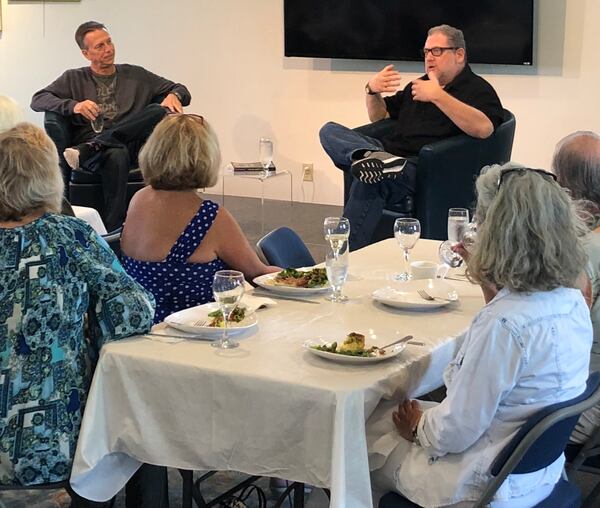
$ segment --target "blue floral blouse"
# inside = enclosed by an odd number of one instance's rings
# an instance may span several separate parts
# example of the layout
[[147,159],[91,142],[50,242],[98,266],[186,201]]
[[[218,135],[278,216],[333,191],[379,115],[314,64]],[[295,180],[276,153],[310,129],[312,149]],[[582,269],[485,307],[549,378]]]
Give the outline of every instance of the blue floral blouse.
[[0,228],[0,485],[27,485],[63,481],[69,477],[88,389],[99,350],[104,342],[146,332],[150,328],[154,313],[154,298],[127,275],[108,246],[89,225],[75,218],[53,214],[46,214],[29,224],[11,229]]

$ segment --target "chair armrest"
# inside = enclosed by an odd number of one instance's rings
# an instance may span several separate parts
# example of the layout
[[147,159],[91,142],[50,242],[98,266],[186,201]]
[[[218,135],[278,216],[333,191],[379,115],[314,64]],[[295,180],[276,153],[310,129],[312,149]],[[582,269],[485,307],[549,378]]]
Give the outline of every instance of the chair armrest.
[[45,112],[44,117],[44,127],[48,135],[56,145],[60,155],[68,147],[72,146],[72,140],[73,136],[71,123],[68,119],[56,112]]

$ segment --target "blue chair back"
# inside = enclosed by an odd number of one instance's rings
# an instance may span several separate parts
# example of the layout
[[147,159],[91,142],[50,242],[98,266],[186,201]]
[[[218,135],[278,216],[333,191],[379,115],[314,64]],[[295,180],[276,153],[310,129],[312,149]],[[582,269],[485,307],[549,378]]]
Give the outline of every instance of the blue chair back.
[[298,234],[288,227],[281,227],[272,231],[266,235],[257,242],[257,249],[269,264],[279,266],[283,268],[297,268],[307,266],[313,266],[315,261],[308,249]]

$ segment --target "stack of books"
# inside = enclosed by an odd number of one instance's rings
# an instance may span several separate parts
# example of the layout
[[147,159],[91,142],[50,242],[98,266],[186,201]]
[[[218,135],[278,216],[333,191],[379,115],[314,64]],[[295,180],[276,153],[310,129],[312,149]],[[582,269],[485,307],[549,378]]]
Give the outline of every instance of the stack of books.
[[[231,162],[234,174],[238,175],[242,175],[263,174],[265,170],[260,162]],[[273,174],[277,171],[275,166],[272,161],[270,165],[267,169],[269,174]]]

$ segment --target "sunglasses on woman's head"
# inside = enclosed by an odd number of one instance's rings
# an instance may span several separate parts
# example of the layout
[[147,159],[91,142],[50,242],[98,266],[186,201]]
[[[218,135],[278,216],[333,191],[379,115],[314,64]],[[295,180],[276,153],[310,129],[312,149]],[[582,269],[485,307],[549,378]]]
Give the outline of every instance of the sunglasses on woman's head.
[[501,170],[498,177],[497,186],[497,190],[499,189],[506,176],[510,174],[515,172],[522,173],[527,171],[531,171],[541,175],[546,178],[550,177],[553,181],[557,181],[557,176],[553,173],[540,169],[529,168],[521,167],[516,167],[514,168],[508,168]]

